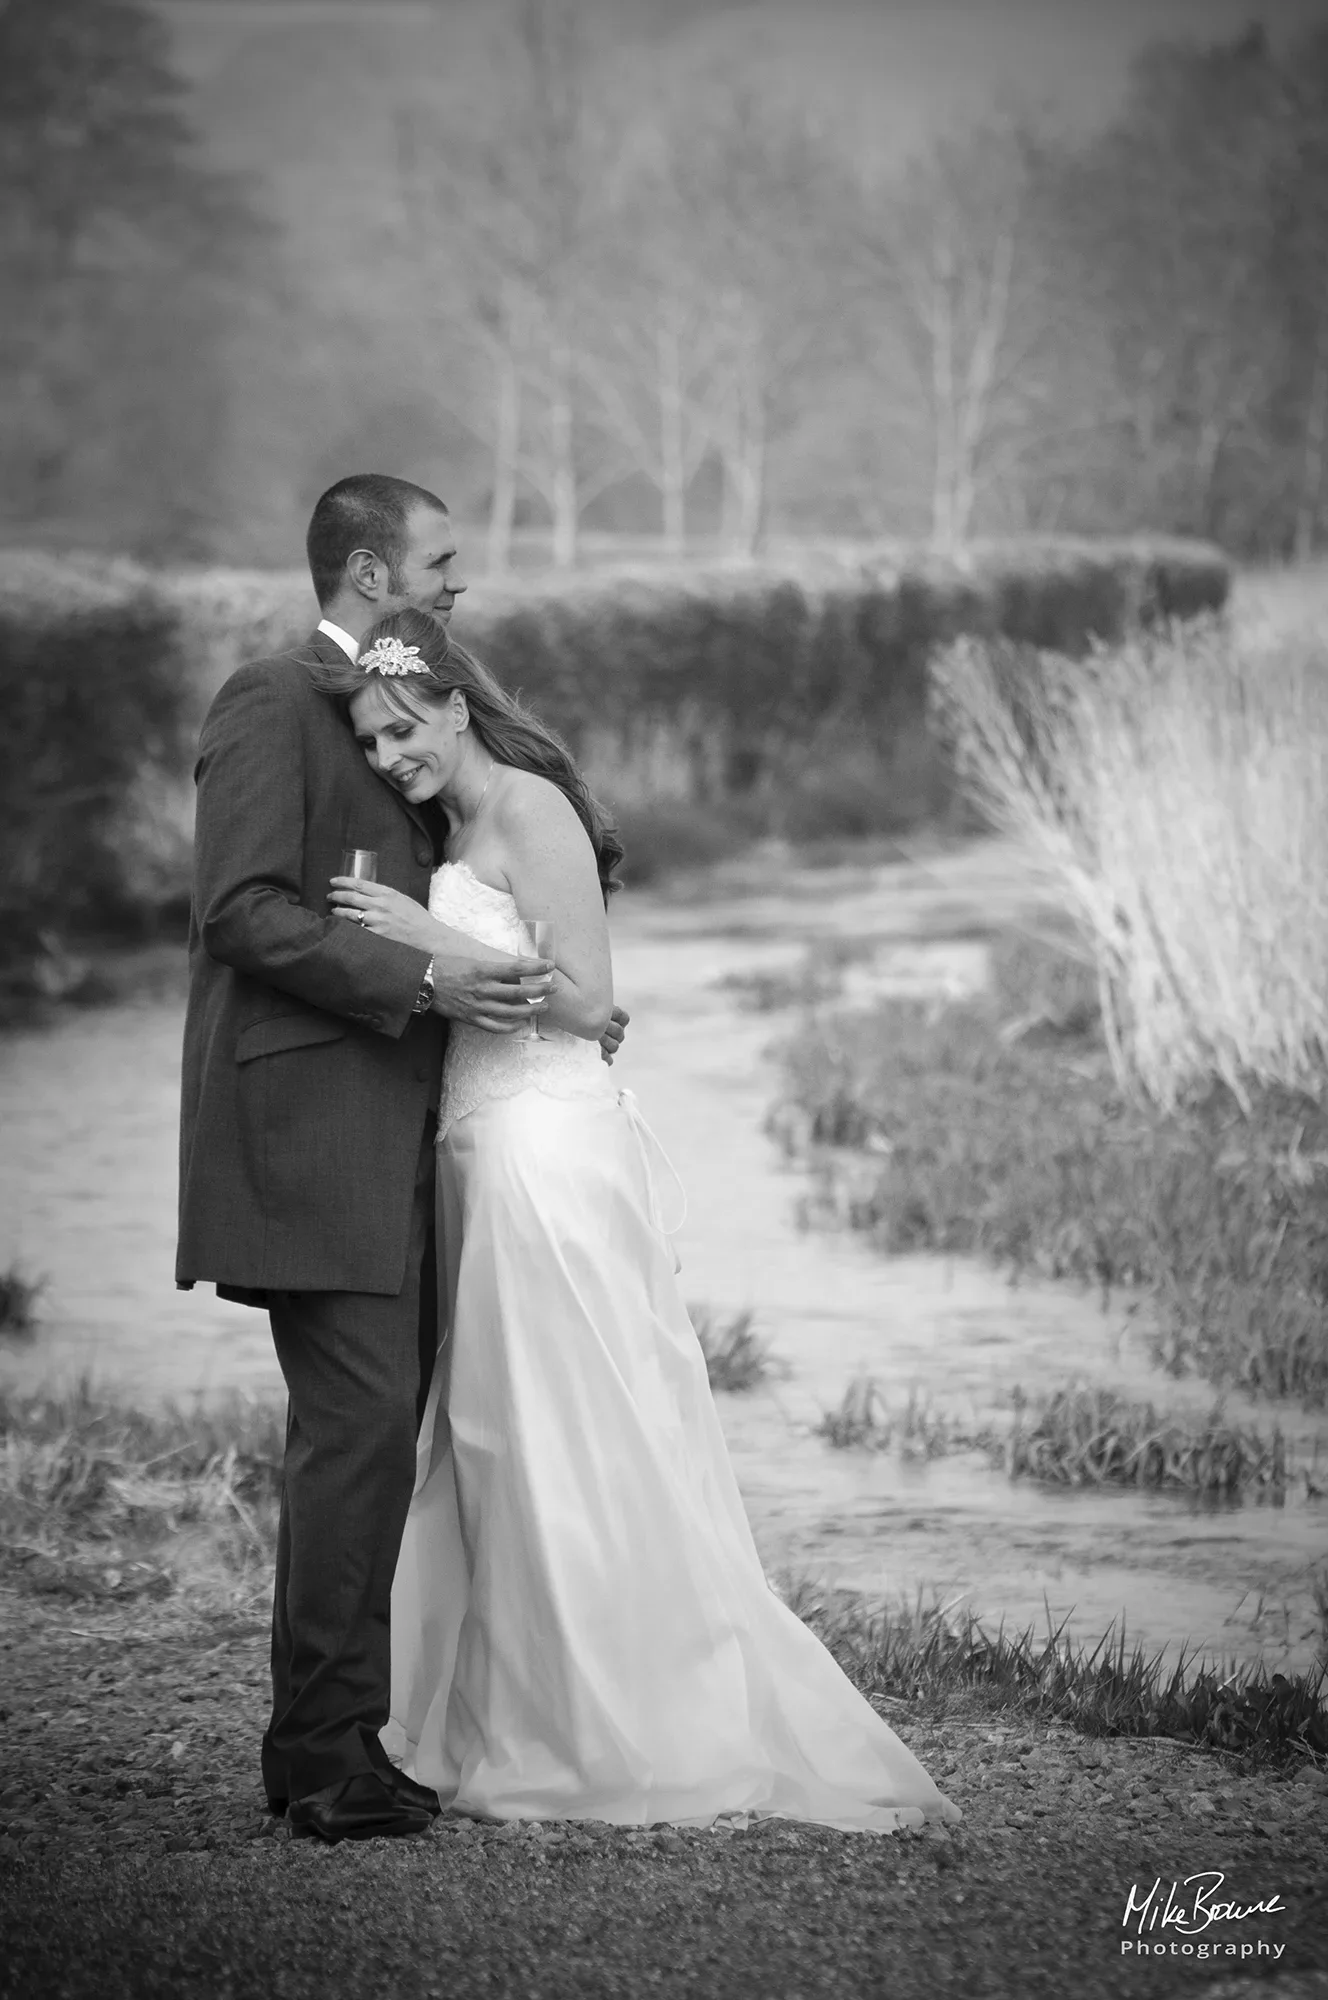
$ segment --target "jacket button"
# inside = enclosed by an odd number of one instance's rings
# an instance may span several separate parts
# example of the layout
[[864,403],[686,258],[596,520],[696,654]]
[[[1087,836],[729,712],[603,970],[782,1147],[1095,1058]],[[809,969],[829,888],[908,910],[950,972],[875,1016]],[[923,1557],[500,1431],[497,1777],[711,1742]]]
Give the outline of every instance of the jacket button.
[[415,853],[416,862],[421,866],[431,866],[433,857],[430,851],[417,846]]
[[430,1071],[426,1068],[421,1068],[416,1070],[415,1074],[416,1080],[423,1083],[428,1082]]

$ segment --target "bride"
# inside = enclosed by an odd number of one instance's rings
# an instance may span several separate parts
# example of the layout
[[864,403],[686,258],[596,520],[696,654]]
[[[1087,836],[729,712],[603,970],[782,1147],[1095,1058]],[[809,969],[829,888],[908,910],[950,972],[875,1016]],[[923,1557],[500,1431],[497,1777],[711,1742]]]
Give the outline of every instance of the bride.
[[319,671],[318,685],[340,701],[373,771],[415,805],[438,798],[450,823],[445,861],[433,875],[428,910],[387,887],[337,877],[333,904],[376,931],[429,951],[498,960],[523,951],[523,919],[552,919],[556,969],[532,1039],[453,1024],[447,1048],[437,1142],[443,1308],[440,1346],[419,1441],[417,1480],[392,1593],[392,1719],[383,1738],[390,1755],[455,1809],[493,1817],[709,1825],[720,1815],[752,1812],[884,1832],[961,1815],[766,1581],[727,1456],[700,1346],[681,1299],[652,1163],[658,1153],[629,1093],[616,1088],[597,1045],[613,1001],[606,905],[622,850],[562,744],[424,613],[386,617],[366,635],[357,666]]

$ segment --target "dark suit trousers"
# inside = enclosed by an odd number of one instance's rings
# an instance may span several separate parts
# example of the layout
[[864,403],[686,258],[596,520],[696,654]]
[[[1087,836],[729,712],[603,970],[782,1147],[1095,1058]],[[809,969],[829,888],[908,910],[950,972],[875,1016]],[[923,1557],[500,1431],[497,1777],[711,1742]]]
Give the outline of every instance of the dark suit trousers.
[[283,1493],[277,1545],[272,1654],[273,1714],[263,1742],[263,1777],[269,1801],[289,1800],[388,1763],[377,1734],[388,1718],[390,1695],[390,1590],[415,1477],[416,1438],[438,1334],[434,1224],[436,1119],[429,1115],[419,1157],[404,1289],[396,1296],[326,1292],[270,1293],[269,1306],[274,1341],[289,1395]]

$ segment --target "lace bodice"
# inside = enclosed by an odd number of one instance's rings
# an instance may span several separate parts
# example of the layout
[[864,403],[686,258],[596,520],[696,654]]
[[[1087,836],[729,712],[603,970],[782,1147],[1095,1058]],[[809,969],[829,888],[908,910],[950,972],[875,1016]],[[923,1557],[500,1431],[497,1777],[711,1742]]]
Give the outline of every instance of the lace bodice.
[[[532,1087],[557,1097],[605,1097],[617,1094],[597,1044],[544,1025],[541,1040],[496,1034],[454,1021],[448,1035],[439,1114],[439,1133],[490,1098],[512,1096]],[[463,861],[440,865],[431,879],[429,914],[491,948],[518,955],[523,948],[516,903],[510,894],[481,881]]]

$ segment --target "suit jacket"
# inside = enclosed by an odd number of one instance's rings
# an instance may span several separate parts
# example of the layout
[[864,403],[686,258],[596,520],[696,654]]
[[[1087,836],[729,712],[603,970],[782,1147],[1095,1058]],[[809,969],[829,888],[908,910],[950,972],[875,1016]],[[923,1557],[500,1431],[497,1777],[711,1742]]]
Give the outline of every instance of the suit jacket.
[[442,831],[441,813],[412,807],[372,774],[338,707],[310,685],[309,664],[344,660],[334,641],[316,633],[303,648],[240,668],[221,688],[203,725],[196,768],[197,817],[189,950],[190,983],[183,1052],[178,1284],[213,1279],[223,1293],[260,1303],[267,1289],[396,1293],[402,1288],[417,1164],[427,1113],[437,1106],[445,1028],[439,1015],[412,1013],[429,954],[384,938],[329,912],[328,889],[347,846],[377,849],[379,880],[424,902]]

